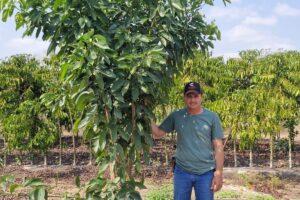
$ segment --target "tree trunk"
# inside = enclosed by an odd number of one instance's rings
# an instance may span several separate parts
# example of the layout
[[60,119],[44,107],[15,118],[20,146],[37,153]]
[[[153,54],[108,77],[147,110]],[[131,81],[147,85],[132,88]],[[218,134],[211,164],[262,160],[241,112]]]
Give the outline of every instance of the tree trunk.
[[253,149],[254,148],[250,147],[249,157],[250,163],[249,162],[249,167],[253,167]]
[[292,168],[293,167],[292,162],[292,140],[290,135],[288,139],[289,145],[289,168]]
[[31,157],[30,161],[30,165],[33,165],[34,163],[34,152],[32,150],[30,153]]
[[273,155],[274,150],[273,147],[274,149],[273,141],[274,143],[273,139],[274,141],[274,136],[272,135],[270,135],[270,168],[273,168]]
[[224,148],[224,150],[229,139],[231,139],[231,136],[232,128],[230,128],[229,133],[225,141],[223,146]]
[[76,147],[75,138],[74,127],[74,123],[71,113],[70,107],[68,105],[67,108],[68,110],[71,123],[72,140],[73,146],[73,166],[76,166]]
[[164,145],[165,157],[165,166],[168,166],[169,161],[168,163],[169,160],[168,158],[167,145],[167,140],[166,135],[164,139],[165,143]]
[[6,144],[5,137],[3,138],[4,146],[4,151],[3,164],[5,167],[7,164],[7,150],[6,146],[8,146]]
[[[73,129],[72,131],[72,136],[73,150],[73,166],[76,166],[76,148],[75,135]],[[73,128],[73,125],[72,126]]]
[[47,151],[45,151],[44,154],[44,165],[46,168],[47,164]]
[[[164,139],[164,146],[165,160],[165,166],[169,166],[168,165],[169,161],[168,163],[169,158],[168,160],[167,145],[167,136],[165,136]],[[163,114],[164,118],[167,114],[166,115],[167,111],[166,113],[166,108],[163,104],[163,110],[162,108]]]
[[[110,163],[109,165],[110,173],[110,179],[113,180],[115,179],[116,175],[114,168],[114,163]],[[107,124],[109,124],[110,120],[110,114],[106,106],[105,108],[105,112]],[[110,135],[112,135],[111,132]]]
[[57,122],[59,133],[59,165],[62,165],[62,129],[59,121]]
[[[135,138],[137,133],[136,132],[136,109],[135,104],[133,101],[131,107],[132,117],[131,121],[132,125],[132,129],[131,142],[133,144],[135,144]],[[128,155],[127,160],[128,158],[127,164],[127,168],[126,170],[128,178],[132,178],[132,169],[133,165],[132,160],[131,161]]]
[[89,144],[89,164],[87,165],[92,165],[92,139],[90,139]]
[[20,152],[19,150],[20,154],[16,156],[16,162],[19,164],[17,165],[22,165],[23,164],[22,157],[23,153],[21,149]]
[[233,139],[234,145],[233,149],[234,147],[233,151],[234,149],[234,167],[237,167],[237,158],[236,145],[236,138]]

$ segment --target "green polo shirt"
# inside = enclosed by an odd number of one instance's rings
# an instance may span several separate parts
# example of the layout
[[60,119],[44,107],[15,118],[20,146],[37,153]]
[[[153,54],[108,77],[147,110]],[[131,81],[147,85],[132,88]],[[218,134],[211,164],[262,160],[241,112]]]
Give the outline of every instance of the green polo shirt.
[[215,163],[212,139],[223,139],[224,135],[221,124],[220,120],[217,114],[204,108],[202,114],[193,115],[189,114],[186,108],[172,112],[166,119],[165,119],[159,127],[161,129],[168,133],[174,130],[177,132],[177,136],[176,159],[176,163],[184,170],[191,173],[200,175],[215,168]]

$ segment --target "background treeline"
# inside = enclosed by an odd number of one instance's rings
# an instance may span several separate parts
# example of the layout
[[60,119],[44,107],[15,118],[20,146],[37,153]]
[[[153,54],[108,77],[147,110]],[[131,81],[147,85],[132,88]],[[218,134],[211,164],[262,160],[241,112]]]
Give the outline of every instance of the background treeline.
[[[156,107],[155,111],[158,122],[172,110],[182,107],[183,84],[191,80],[199,81],[204,88],[205,96],[204,106],[219,113],[228,136],[225,142],[229,139],[233,141],[234,147],[234,162],[237,167],[237,148],[249,150],[250,166],[253,166],[253,157],[252,152],[257,142],[263,138],[269,137],[270,161],[270,167],[273,167],[274,143],[280,136],[281,128],[287,128],[289,133],[287,143],[289,154],[289,167],[293,167],[292,153],[294,145],[294,139],[297,133],[294,127],[298,124],[300,99],[300,53],[296,51],[269,53],[265,51],[249,50],[240,52],[240,58],[230,59],[226,61],[221,57],[215,58],[196,52],[194,58],[187,61],[182,72],[174,77],[172,87],[163,87],[156,92],[166,101]],[[55,145],[59,143],[60,151],[58,164],[62,164],[62,130],[72,134],[73,152],[73,165],[76,165],[76,137],[84,123],[76,105],[88,98],[88,93],[81,94],[81,97],[71,95],[73,87],[61,81],[60,74],[59,61],[54,57],[40,61],[29,55],[17,55],[0,61],[0,136],[4,143],[4,153],[1,157],[4,165],[6,161],[6,154],[16,150],[20,153],[19,162],[22,162],[22,154],[30,154],[33,161],[35,152],[41,152],[44,156],[44,164],[47,165],[47,151]],[[89,145],[90,153],[90,165],[92,162],[93,148],[101,148],[87,128],[81,131],[82,141]],[[145,111],[139,110],[141,115]]]

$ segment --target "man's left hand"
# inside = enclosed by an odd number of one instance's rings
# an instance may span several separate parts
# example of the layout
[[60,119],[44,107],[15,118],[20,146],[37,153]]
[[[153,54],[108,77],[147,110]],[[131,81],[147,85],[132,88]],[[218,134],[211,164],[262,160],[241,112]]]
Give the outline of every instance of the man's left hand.
[[214,177],[212,181],[211,190],[213,190],[213,192],[217,192],[218,191],[222,188],[223,180],[222,173],[215,172],[214,175]]

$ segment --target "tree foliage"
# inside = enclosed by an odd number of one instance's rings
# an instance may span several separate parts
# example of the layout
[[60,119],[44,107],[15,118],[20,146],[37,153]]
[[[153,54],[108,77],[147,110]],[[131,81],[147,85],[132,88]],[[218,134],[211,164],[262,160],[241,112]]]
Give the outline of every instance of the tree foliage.
[[249,50],[240,52],[240,58],[236,59],[229,59],[226,63],[221,57],[217,58],[213,58],[201,53],[196,54],[195,58],[187,61],[181,74],[175,78],[176,85],[171,90],[169,94],[169,105],[175,105],[175,109],[184,105],[182,99],[183,94],[182,90],[184,83],[192,80],[200,82],[204,89],[204,104],[220,114],[224,127],[231,129],[232,138],[240,138],[240,147],[243,149],[251,149],[257,140],[268,135],[272,136],[280,131],[284,124],[299,119],[299,92],[300,88],[299,79],[299,60],[300,62],[299,52],[291,51],[266,54],[258,50]]
[[[213,46],[212,41],[220,38],[220,33],[215,24],[206,22],[201,11],[202,6],[206,4],[213,5],[213,1],[193,0],[141,0],[103,0],[99,1],[91,0],[80,1],[72,0],[20,1],[6,0],[1,3],[0,11],[4,22],[17,7],[16,20],[17,28],[23,26],[27,27],[23,35],[41,34],[43,39],[50,41],[48,53],[58,50],[62,67],[61,76],[70,86],[70,96],[79,112],[79,116],[74,123],[75,129],[84,128],[87,135],[94,140],[94,149],[99,167],[99,177],[92,180],[87,187],[87,198],[118,199],[139,199],[139,194],[135,192],[135,187],[143,185],[138,181],[134,181],[132,174],[132,166],[137,175],[141,170],[141,159],[147,162],[149,149],[152,144],[152,139],[149,133],[149,117],[152,117],[152,108],[161,101],[161,97],[157,91],[162,84],[166,87],[172,83],[171,78],[181,69],[183,60],[193,55],[193,49],[200,49],[204,51]],[[118,176],[111,175],[111,180],[105,179],[104,173],[110,164],[112,173]],[[106,191],[107,187],[112,189]]]
[[43,66],[35,59],[28,55],[16,55],[0,62],[0,111],[0,123],[3,128],[2,132],[6,141],[7,145],[6,147],[10,150],[14,149],[32,151],[36,149],[45,152],[57,139],[56,128],[52,121],[47,118],[47,112],[44,106],[40,104],[39,98],[43,93],[47,91],[47,83],[52,77],[51,71]]

